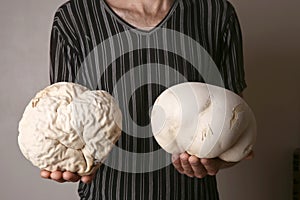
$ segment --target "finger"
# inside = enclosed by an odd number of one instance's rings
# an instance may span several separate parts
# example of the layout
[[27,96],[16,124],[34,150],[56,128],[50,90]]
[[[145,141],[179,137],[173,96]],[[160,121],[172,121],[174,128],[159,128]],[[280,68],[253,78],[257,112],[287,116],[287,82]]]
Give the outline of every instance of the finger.
[[182,167],[184,170],[184,172],[187,176],[192,177],[194,176],[194,172],[188,160],[190,156],[188,156],[190,155],[186,153],[182,153],[180,156],[180,159]]
[[94,175],[89,175],[87,176],[83,176],[81,177],[81,181],[87,184],[92,182],[92,181],[94,177]]
[[74,173],[67,171],[62,173],[62,178],[67,181],[74,182],[75,182],[79,181],[81,177],[78,175]]
[[50,179],[50,176],[51,172],[45,170],[41,170],[40,172],[40,176],[43,178],[48,179]]
[[254,152],[252,150],[245,158],[245,160],[250,160],[254,158]]
[[220,168],[221,164],[222,161],[219,159],[202,159],[200,160],[202,164],[206,170],[208,175],[212,175],[210,176],[216,175]]
[[190,156],[189,158],[189,162],[194,172],[194,175],[198,178],[204,178],[207,174],[207,172],[205,168],[202,164],[199,158],[195,156]]
[[180,160],[180,154],[172,154],[172,162],[174,162]]
[[64,178],[63,180],[62,172],[58,171],[55,171],[51,173],[50,176],[51,179],[56,181],[60,183],[65,182]]
[[181,164],[179,155],[177,154],[173,154],[172,157],[172,161],[173,165],[177,170],[178,172],[182,174],[184,171],[184,169],[183,169]]

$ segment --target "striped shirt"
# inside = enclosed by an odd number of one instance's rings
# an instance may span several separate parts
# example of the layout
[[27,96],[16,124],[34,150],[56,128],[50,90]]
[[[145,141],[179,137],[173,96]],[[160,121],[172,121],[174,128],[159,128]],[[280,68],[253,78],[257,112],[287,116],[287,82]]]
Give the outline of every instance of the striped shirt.
[[[155,100],[163,90],[175,84],[186,81],[210,82],[204,73],[208,69],[208,74],[217,73],[211,69],[215,66],[225,88],[240,94],[246,86],[244,76],[241,31],[235,10],[230,3],[224,0],[175,0],[166,17],[155,27],[148,31],[141,30],[128,23],[117,15],[104,0],[71,0],[61,6],[55,14],[51,35],[50,50],[50,76],[51,84],[62,81],[76,82],[93,89],[101,89],[110,92],[117,100],[123,113],[122,135],[105,163],[101,165],[92,183],[86,184],[80,182],[78,190],[81,199],[88,200],[112,200],[117,199],[140,200],[174,200],[178,199],[195,200],[214,200],[218,199],[217,185],[215,176],[207,176],[202,179],[190,178],[177,172],[171,163],[170,156],[161,149],[151,134],[149,112]],[[206,67],[203,73],[198,73]]]

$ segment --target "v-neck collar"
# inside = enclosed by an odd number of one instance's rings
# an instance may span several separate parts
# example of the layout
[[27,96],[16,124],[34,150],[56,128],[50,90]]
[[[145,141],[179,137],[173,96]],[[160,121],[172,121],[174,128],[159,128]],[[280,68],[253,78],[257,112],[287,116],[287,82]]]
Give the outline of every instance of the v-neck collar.
[[179,2],[179,0],[174,0],[174,1],[167,14],[166,15],[156,26],[149,30],[144,30],[137,27],[136,27],[125,20],[116,13],[108,4],[105,0],[100,0],[104,7],[111,15],[114,18],[120,23],[125,26],[134,31],[140,34],[147,34],[145,35],[151,34],[164,25],[173,14]]

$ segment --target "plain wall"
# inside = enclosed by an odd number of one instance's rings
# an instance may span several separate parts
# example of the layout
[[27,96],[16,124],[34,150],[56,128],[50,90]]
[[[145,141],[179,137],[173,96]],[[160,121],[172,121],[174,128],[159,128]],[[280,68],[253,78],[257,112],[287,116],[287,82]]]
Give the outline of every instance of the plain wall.
[[233,0],[232,3],[234,4],[239,16],[243,32],[246,76],[248,87],[245,91],[245,98],[255,112],[258,124],[258,133],[257,144],[255,148],[256,158],[252,161],[245,161],[230,169],[223,170],[220,174],[219,179],[219,188],[221,199],[228,200],[292,200],[292,154],[295,148],[300,147],[300,65],[299,61],[300,55],[300,12],[299,14],[300,1],[294,0],[283,1],[277,0],[259,0],[243,1]]
[[[300,23],[298,22],[300,15],[298,11],[300,4],[299,0],[290,0],[286,1],[272,0],[258,1],[260,0],[242,1],[232,0],[239,16],[243,32],[244,44],[245,66],[248,87],[245,91],[245,98],[256,114],[259,132],[255,149],[256,159],[249,161],[244,161],[232,168],[223,170],[218,174],[220,196],[222,200],[292,200],[292,154],[294,149],[300,146],[300,67],[299,63],[300,53]],[[0,0],[0,7],[0,94],[0,126],[1,130],[0,149],[0,200],[28,199],[39,200],[55,200],[77,199],[77,184],[60,184],[47,180],[42,180],[39,176],[39,170],[31,165],[20,153],[17,143],[17,126],[26,105],[36,92],[49,84],[48,71],[48,65],[49,35],[54,13],[57,7],[64,2],[60,0],[43,1],[33,0],[20,1],[14,0]]]
[[0,125],[1,129],[0,150],[0,175],[1,179],[0,186],[0,200],[16,200],[20,199],[29,200],[74,200],[78,199],[76,190],[78,184],[60,184],[47,180],[42,180],[39,176],[39,169],[31,165],[22,155],[17,144],[18,124],[25,107],[36,92],[40,90],[49,84],[48,65],[49,67],[49,44],[50,30],[52,23],[54,13],[58,6],[65,1],[53,0],[49,1],[41,0],[1,0],[0,7],[0,59],[1,63],[0,72]]

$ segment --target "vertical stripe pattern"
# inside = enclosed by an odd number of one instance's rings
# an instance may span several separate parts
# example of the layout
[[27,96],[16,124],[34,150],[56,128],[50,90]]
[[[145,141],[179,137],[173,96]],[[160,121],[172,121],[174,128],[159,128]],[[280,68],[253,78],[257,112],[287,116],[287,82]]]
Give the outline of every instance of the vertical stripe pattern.
[[[177,42],[171,41],[169,36],[155,30],[159,28],[165,28],[176,31],[188,36],[200,44],[208,53],[217,66],[222,77],[226,88],[238,93],[242,92],[246,85],[244,76],[241,32],[236,13],[231,4],[224,0],[176,0],[165,18],[153,29],[149,31],[140,30],[132,26],[122,19],[108,6],[104,0],[71,0],[61,6],[57,11],[55,15],[52,29],[50,47],[50,79],[51,83],[62,81],[75,82],[81,72],[81,83],[93,89],[102,89],[112,93],[117,83],[121,82],[122,89],[117,91],[120,106],[128,109],[129,115],[123,124],[126,130],[117,143],[118,149],[109,158],[113,166],[125,166],[129,169],[135,169],[139,165],[150,170],[142,173],[123,172],[106,165],[101,166],[91,184],[80,183],[78,188],[79,196],[84,200],[175,200],[218,200],[216,177],[208,176],[202,179],[192,178],[179,174],[171,164],[151,172],[156,163],[168,159],[162,155],[159,160],[151,154],[141,163],[121,154],[120,149],[128,152],[145,153],[161,150],[153,137],[149,135],[152,131],[141,128],[147,126],[150,121],[148,112],[157,97],[168,85],[183,82],[181,75],[188,81],[204,82],[203,78],[185,57],[190,56],[193,60],[199,57],[199,52],[189,49],[181,37]],[[112,42],[107,47],[96,48],[103,41],[126,30],[132,30],[126,33],[126,37]],[[159,42],[162,37],[163,45],[171,45],[175,52],[181,52],[183,56],[160,49],[153,49],[149,44]],[[116,57],[116,49],[122,52],[127,48],[135,46],[144,46],[148,44],[149,48],[138,48]],[[149,81],[156,79],[163,85],[153,84],[137,86],[145,81]],[[165,65],[180,73],[175,75],[167,71],[161,70]],[[117,58],[108,66],[104,66],[111,55]],[[146,66],[136,73],[130,72],[140,66]],[[88,67],[82,73],[81,70],[84,62]],[[138,126],[134,126],[130,119],[135,122]],[[130,78],[124,79],[125,73]],[[134,91],[130,96],[128,91]],[[95,56],[87,58],[91,54]],[[105,56],[99,57],[100,53]]]

